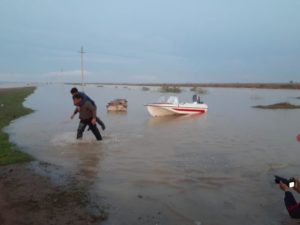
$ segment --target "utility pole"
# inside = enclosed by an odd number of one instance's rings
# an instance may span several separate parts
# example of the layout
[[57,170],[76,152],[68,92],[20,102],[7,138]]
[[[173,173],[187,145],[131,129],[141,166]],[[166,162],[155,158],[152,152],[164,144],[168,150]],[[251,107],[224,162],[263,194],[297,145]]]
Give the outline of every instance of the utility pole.
[[84,74],[83,59],[83,54],[87,52],[84,52],[83,46],[82,46],[80,51],[81,57],[81,85],[83,90],[84,88],[84,84],[85,86],[84,81]]

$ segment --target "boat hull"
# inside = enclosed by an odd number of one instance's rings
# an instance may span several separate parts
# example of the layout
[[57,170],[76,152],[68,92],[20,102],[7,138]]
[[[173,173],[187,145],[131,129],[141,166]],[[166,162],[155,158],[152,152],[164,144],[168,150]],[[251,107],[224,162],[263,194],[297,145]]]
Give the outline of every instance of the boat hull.
[[191,103],[177,104],[166,104],[158,103],[155,103],[151,104],[147,104],[146,106],[148,111],[150,115],[155,117],[159,116],[178,115],[189,115],[206,113],[208,109],[207,105],[205,104],[195,104]]

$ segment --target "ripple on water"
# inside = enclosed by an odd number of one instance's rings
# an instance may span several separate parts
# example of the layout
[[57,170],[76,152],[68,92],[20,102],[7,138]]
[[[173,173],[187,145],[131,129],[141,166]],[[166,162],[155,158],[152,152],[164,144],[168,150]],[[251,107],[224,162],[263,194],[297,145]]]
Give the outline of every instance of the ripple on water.
[[50,140],[50,144],[54,146],[58,146],[63,147],[61,146],[75,145],[80,144],[93,143],[98,142],[92,136],[86,135],[83,139],[79,140],[76,139],[76,133],[74,132],[63,132],[65,133],[60,133],[56,135]]
[[90,144],[99,144],[103,143],[108,144],[116,144],[121,142],[118,136],[110,135],[104,135],[102,141],[97,141],[93,135],[91,134],[86,135],[81,139],[80,140],[76,139],[76,132],[64,132],[54,136],[50,141],[50,144],[53,146],[61,147],[73,145]]

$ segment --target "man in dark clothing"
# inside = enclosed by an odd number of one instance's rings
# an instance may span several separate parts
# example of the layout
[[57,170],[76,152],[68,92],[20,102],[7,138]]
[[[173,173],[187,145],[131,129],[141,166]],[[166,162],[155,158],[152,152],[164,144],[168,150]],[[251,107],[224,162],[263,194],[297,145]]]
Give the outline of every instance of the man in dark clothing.
[[81,96],[79,94],[75,94],[74,96],[73,94],[73,101],[75,106],[79,107],[79,116],[80,122],[77,131],[77,139],[81,139],[83,135],[83,132],[88,124],[89,128],[95,136],[97,140],[102,140],[102,137],[96,125],[96,107],[89,101],[83,101]]
[[[97,107],[94,101],[87,95],[83,92],[79,92],[77,88],[73,87],[70,92],[71,92],[72,96],[74,96],[76,94],[80,95],[82,100],[82,102],[86,102],[87,101],[91,102],[93,106],[97,108]],[[106,128],[104,122],[100,120],[101,119],[97,117],[96,119],[97,123],[101,126],[102,130],[106,130],[104,129]],[[77,106],[74,112],[71,117],[71,119],[73,119],[75,115],[76,115],[79,110]]]
[[[300,203],[297,203],[292,193],[293,192],[290,192],[288,185],[285,184],[281,182],[280,181],[279,186],[285,193],[285,195],[284,199],[285,205],[289,213],[290,217],[297,219],[299,219],[300,217]],[[297,192],[300,193],[300,181],[297,179],[295,179],[295,185],[293,189]]]

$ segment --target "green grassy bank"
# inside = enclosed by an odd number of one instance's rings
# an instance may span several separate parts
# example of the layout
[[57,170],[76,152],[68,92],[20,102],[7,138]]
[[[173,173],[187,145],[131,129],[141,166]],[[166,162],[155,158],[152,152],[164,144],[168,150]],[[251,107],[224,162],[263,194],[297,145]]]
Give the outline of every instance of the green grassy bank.
[[33,93],[36,87],[24,87],[20,88],[10,88],[0,89],[0,165],[4,165],[21,162],[31,161],[33,158],[27,154],[19,151],[15,145],[9,142],[9,138],[7,134],[3,132],[3,128],[9,124],[13,120],[19,117],[23,116],[32,112],[32,110],[24,107],[22,103],[27,96]]

